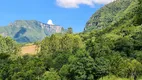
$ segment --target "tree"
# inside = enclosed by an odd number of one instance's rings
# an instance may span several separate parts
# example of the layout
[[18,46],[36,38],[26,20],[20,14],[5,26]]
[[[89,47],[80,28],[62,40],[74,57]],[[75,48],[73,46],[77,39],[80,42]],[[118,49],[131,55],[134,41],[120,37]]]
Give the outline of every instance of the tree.
[[122,37],[124,38],[121,38],[115,41],[115,46],[113,50],[118,51],[121,53],[122,51],[123,54],[121,55],[129,57],[133,57],[133,54],[132,53],[134,49],[134,44],[132,39],[127,37]]
[[95,58],[95,67],[96,71],[95,74],[96,72],[95,76],[99,77],[98,78],[108,75],[110,73],[109,70],[110,63],[109,59],[108,59],[104,56],[100,57]]
[[58,35],[54,34],[50,37],[49,41],[48,45],[49,43],[48,50],[49,48],[49,53],[55,54],[59,51],[60,47],[60,37]]
[[72,53],[73,49],[73,45],[72,47],[73,43],[73,35],[71,34],[65,34],[65,37],[64,35],[60,41],[61,45],[60,50],[62,51],[60,52],[67,53]]
[[96,79],[95,74],[95,64],[93,59],[84,51],[81,50],[79,51],[78,52],[75,56],[70,56],[69,61],[69,63],[63,66],[60,71],[60,75],[63,76],[62,78],[70,80],[92,80]]
[[136,17],[133,19],[135,19],[135,23],[133,24],[137,25],[141,25],[142,24],[141,20],[142,22],[142,1],[141,0],[137,0],[138,2],[137,6],[135,10],[136,10]]
[[86,43],[86,49],[90,54],[93,59],[96,59],[94,58],[104,56],[111,53],[111,48],[113,44],[112,43],[112,42],[106,39],[101,38],[103,37],[99,37],[95,38],[97,37],[92,37],[92,38],[87,40]]
[[41,79],[42,80],[61,80],[61,79],[57,72],[52,68],[51,67],[50,71],[46,71],[43,75]]
[[1,59],[5,59],[13,55],[17,54],[20,50],[18,47],[18,45],[15,41],[8,37],[4,37],[0,36],[0,55]]
[[130,71],[131,76],[135,79],[133,80],[137,80],[137,78],[141,73],[142,75],[141,70],[142,72],[142,64],[136,60],[131,60],[130,64],[129,62],[129,67],[128,67]]
[[52,67],[58,70],[60,70],[60,69],[64,64],[68,63],[68,59],[70,55],[71,54],[64,53],[60,53],[62,54],[57,54],[59,55],[55,57],[57,58],[53,59],[52,63],[53,63]]
[[73,30],[70,26],[67,31],[67,33],[72,34],[73,32]]
[[84,46],[84,44],[81,39],[80,36],[71,34],[65,34],[65,36],[63,36],[60,42],[61,43],[61,47],[60,48],[61,52],[66,53],[76,53],[77,50],[83,48]]
[[52,34],[54,35],[50,35],[52,36],[48,38],[47,36],[42,42],[41,47],[41,55],[45,55],[46,56],[48,54],[54,56],[52,55],[56,56],[56,53],[57,55],[60,50],[60,36],[59,36],[55,34]]

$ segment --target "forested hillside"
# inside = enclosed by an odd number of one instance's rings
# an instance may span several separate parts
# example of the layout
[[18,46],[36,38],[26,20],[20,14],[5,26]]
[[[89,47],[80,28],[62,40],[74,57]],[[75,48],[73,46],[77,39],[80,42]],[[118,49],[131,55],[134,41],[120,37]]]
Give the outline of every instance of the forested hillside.
[[[135,19],[138,13],[139,17],[142,13],[141,14],[141,9],[137,9],[139,8],[137,7],[139,4],[138,0],[117,0],[103,7],[94,14],[86,24],[85,31],[91,31],[93,29],[100,29],[108,27],[114,27],[121,26],[125,25],[130,26],[134,25],[136,22],[137,21],[134,21],[139,19]],[[141,22],[140,20],[139,22]]]
[[[42,41],[38,42],[35,43],[36,46],[40,47],[40,51],[35,55],[23,55],[21,56],[20,50],[21,44],[18,44],[11,39],[7,37],[4,37],[0,36],[0,80],[141,80],[142,78],[142,14],[142,1],[140,0],[133,0],[135,1],[131,3],[127,9],[128,12],[123,11],[125,12],[120,13],[123,17],[113,24],[111,23],[107,25],[111,25],[101,29],[96,29],[89,31],[76,34],[73,34],[72,28],[68,29],[67,33],[63,34],[54,34],[49,37],[44,38]],[[113,4],[113,3],[106,5],[108,6]],[[121,0],[119,0],[117,2],[121,2]],[[127,17],[123,16],[127,14]],[[129,1],[127,0],[122,0],[123,1]]]

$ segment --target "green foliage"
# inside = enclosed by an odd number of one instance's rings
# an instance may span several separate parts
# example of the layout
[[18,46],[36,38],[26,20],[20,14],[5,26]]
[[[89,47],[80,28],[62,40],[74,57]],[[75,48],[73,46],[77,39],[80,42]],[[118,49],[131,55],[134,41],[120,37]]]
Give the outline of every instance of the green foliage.
[[141,1],[139,0],[117,0],[105,6],[96,12],[90,19],[87,23],[85,29],[85,31],[90,31],[94,29],[100,29],[108,27],[112,27],[127,26],[133,26],[133,25],[137,26],[142,24],[141,19],[142,21],[142,10]]
[[134,80],[136,80],[139,75],[142,74],[141,71],[142,73],[142,64],[136,60],[132,60],[129,64],[129,67],[128,67],[130,71],[130,73]]
[[74,54],[80,49],[84,48],[84,47],[83,43],[84,44],[81,39],[80,36],[71,34],[60,35],[54,34],[56,35],[53,35],[49,38],[47,37],[42,41],[41,46],[41,50],[40,54],[44,59],[46,55],[48,57],[44,60],[48,60],[48,63],[50,59],[51,64],[50,62],[49,66],[59,70],[62,66],[68,62],[68,59],[70,55]]
[[73,30],[70,26],[67,31],[68,34],[72,34],[73,32]]
[[122,12],[123,14],[126,10],[131,4],[131,2],[134,0],[117,0],[105,6],[100,9],[93,15],[92,16],[88,22],[87,23],[85,29],[85,31],[90,31],[94,29],[100,29],[110,26],[110,25],[115,23],[118,22],[122,17],[123,19],[123,15]]
[[42,77],[41,80],[61,80],[60,77],[56,71],[53,70],[55,69],[50,69],[50,71],[45,72]]
[[3,59],[4,59],[10,56],[18,53],[19,51],[18,44],[10,38],[8,37],[4,37],[0,36],[0,58]]
[[[76,34],[72,34],[72,28],[70,28],[66,34],[54,34],[49,37],[44,38],[41,42],[34,43],[40,47],[40,51],[37,55],[33,56],[23,55],[25,56],[19,56],[13,59],[13,55],[18,54],[19,50],[17,45],[11,38],[5,37],[0,36],[0,80],[141,80],[142,78],[142,33],[141,16],[135,11],[141,12],[141,0],[118,0],[114,2],[107,5],[97,12],[93,18],[92,16],[92,23],[88,25],[95,25],[99,28],[105,26],[107,27],[99,30],[97,30]],[[100,20],[99,21],[93,21],[93,19]],[[25,24],[24,22],[19,24]],[[92,27],[89,29],[93,29]]]
[[49,53],[73,53],[77,51],[79,49],[84,47],[83,43],[80,37],[81,36],[71,34],[67,34],[63,35],[64,36],[54,34],[54,36],[53,34],[50,38],[46,37],[42,42],[41,47],[41,52],[46,53],[46,52]]
[[72,28],[70,26],[67,31],[68,34],[72,34],[73,32]]
[[142,1],[140,0],[138,0],[138,7],[136,8],[137,14],[136,12],[135,23],[137,25],[141,25],[142,24],[141,19],[142,21]]
[[69,57],[69,63],[63,66],[60,71],[60,75],[62,76],[62,79],[73,80],[84,80],[88,79],[86,80],[91,80],[95,79],[95,65],[94,61],[87,53],[83,51],[79,51],[79,52],[76,53],[78,54]]
[[20,80],[20,79],[24,80],[23,79],[29,80],[33,79],[31,80],[35,79],[33,80],[37,79],[42,76],[42,75],[45,71],[44,63],[40,60],[37,58],[32,57],[28,56],[23,56],[23,58],[19,57],[18,59],[14,61],[10,61],[3,63],[0,64],[6,64],[1,66],[0,67],[2,67],[1,72],[0,74],[3,76],[0,76],[0,79],[4,80],[6,79],[10,79],[14,80],[16,79]]
[[125,78],[121,78],[113,75],[110,75],[106,76],[102,78],[98,79],[101,80],[134,80],[130,78],[131,79]]

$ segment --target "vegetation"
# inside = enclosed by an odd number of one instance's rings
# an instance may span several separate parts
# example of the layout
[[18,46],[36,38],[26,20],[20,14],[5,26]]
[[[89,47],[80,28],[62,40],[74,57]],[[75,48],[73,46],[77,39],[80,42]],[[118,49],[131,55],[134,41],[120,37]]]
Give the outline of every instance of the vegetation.
[[135,0],[117,0],[105,6],[96,12],[90,19],[87,23],[85,29],[85,31],[91,31],[93,29],[100,29],[108,27],[112,27],[127,26],[131,26],[139,24],[140,26],[142,17],[141,15],[142,15],[141,11],[142,13],[141,5],[141,1]]
[[[126,20],[123,16],[122,17],[122,18],[113,24],[109,24],[112,25],[99,30],[93,30],[89,32],[85,32],[77,34],[73,34],[72,32],[72,28],[69,28],[66,34],[54,34],[49,37],[44,38],[41,42],[37,42],[34,44],[40,47],[40,51],[35,55],[29,55],[17,56],[22,53],[19,53],[20,49],[18,44],[8,37],[4,37],[0,36],[0,80],[141,80],[142,78],[142,23],[142,19],[141,15],[134,12],[135,13],[128,14],[127,12],[123,14],[122,15],[128,15]],[[127,10],[129,11],[133,10],[132,8],[139,13],[141,12],[141,8],[142,8],[141,4],[141,0],[134,0],[137,2],[132,2]],[[123,24],[121,23],[119,22],[123,22]],[[113,5],[113,2],[112,4],[109,5]],[[135,15],[132,17],[130,16]]]

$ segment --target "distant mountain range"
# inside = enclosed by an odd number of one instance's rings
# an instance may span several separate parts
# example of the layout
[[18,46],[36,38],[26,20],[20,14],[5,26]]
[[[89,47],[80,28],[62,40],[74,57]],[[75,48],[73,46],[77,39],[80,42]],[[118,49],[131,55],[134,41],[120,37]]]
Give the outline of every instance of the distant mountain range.
[[[0,34],[3,36],[9,36],[13,38],[15,40],[20,43],[33,42],[38,41],[43,39],[44,37],[49,36],[55,33],[60,33],[64,32],[64,28],[58,25],[54,25],[50,19],[48,22],[48,23],[43,23],[39,21],[33,20],[16,20],[15,22],[8,24],[10,25],[5,26],[1,26],[0,29]],[[51,24],[48,24],[49,22]]]

